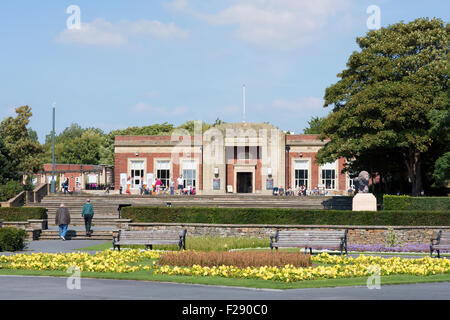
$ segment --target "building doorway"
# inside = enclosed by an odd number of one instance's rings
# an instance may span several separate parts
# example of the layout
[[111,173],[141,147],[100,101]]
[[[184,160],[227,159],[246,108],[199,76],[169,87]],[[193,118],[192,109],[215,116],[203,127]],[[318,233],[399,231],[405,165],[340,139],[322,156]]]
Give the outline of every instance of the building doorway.
[[241,172],[236,174],[237,178],[237,193],[251,193],[253,192],[252,183],[252,173],[248,172]]

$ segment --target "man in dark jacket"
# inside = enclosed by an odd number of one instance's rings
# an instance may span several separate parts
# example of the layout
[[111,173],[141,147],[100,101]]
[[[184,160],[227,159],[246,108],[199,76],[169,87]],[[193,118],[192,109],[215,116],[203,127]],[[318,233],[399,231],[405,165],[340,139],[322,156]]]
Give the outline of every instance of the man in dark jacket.
[[63,205],[65,204],[60,204],[60,208],[57,209],[55,219],[55,224],[59,226],[59,234],[60,238],[64,241],[66,240],[65,237],[67,232],[68,226],[70,223],[70,215],[69,210]]
[[86,203],[83,206],[81,215],[84,217],[85,223],[86,235],[90,237],[92,233],[91,227],[92,219],[94,215],[94,209],[91,203],[90,204],[90,199],[87,199]]

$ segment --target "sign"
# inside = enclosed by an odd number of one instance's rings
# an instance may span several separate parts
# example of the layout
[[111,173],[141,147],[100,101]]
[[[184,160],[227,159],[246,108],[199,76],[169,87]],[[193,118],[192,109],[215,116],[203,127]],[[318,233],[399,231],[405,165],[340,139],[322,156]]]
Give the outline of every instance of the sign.
[[274,188],[273,183],[274,183],[273,179],[267,179],[266,182],[266,190],[273,190],[273,186]]
[[218,178],[214,178],[213,181],[213,190],[220,190],[220,179]]
[[125,188],[126,190],[127,182],[127,174],[125,173],[121,173],[120,176],[120,184],[124,190]]
[[147,173],[147,187],[150,188],[152,187],[154,179],[154,173]]
[[97,184],[98,182],[98,175],[96,174],[89,174],[88,177],[88,183],[91,184]]

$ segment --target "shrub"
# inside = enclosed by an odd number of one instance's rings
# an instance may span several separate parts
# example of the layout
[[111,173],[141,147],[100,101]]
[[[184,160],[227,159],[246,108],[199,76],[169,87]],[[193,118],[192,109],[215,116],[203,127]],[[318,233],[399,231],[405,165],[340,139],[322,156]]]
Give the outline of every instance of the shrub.
[[9,221],[26,221],[30,219],[47,219],[47,209],[42,207],[9,207],[7,208],[0,208],[0,220]]
[[427,226],[448,225],[450,220],[450,211],[438,211],[434,212],[426,211],[384,211],[371,212],[343,210],[317,210],[270,208],[227,208],[183,207],[124,207],[122,211],[122,218],[131,219],[136,222],[189,223],[230,224],[256,224],[297,225],[382,225]]
[[0,229],[0,251],[17,251],[25,249],[25,239],[27,235],[25,230],[13,228],[6,227]]
[[443,210],[450,210],[450,197],[417,197],[405,196],[387,195],[383,195],[383,206],[384,210],[430,210],[434,211]]
[[181,266],[190,267],[194,265],[206,266],[210,267],[223,265],[232,266],[239,268],[273,266],[280,267],[284,267],[287,265],[292,265],[298,267],[308,267],[312,265],[311,259],[310,255],[306,255],[298,252],[293,253],[283,252],[205,252],[184,251],[180,252],[170,252],[161,254],[158,261],[158,265]]
[[11,180],[2,185],[0,185],[0,201],[5,202],[3,201],[7,201],[12,198],[13,198],[19,193],[23,190],[23,186],[17,181],[13,181]]

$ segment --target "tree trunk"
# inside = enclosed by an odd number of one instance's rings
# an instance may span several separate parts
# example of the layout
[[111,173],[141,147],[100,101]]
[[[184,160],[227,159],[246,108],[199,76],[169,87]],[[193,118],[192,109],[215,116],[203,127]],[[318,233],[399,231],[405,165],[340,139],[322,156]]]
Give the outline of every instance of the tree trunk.
[[410,148],[407,153],[404,154],[405,158],[405,163],[408,171],[408,175],[411,185],[411,196],[417,196],[421,194],[422,188],[421,165],[420,152],[412,148]]

